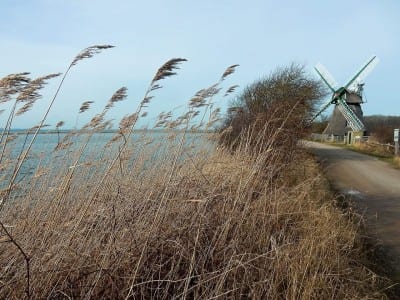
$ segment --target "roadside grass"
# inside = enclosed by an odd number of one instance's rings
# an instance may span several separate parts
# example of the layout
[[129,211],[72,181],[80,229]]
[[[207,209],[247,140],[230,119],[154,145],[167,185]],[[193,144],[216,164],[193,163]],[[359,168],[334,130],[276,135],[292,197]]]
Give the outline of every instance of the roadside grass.
[[348,146],[358,151],[372,155],[379,158],[388,158],[393,157],[393,152],[385,145],[381,145],[365,143],[356,143]]
[[397,169],[400,169],[400,157],[397,157],[393,155],[391,151],[388,150],[386,146],[378,146],[362,144],[354,144],[350,145],[341,143],[336,143],[324,142],[324,143],[348,149],[352,151],[358,152],[360,153],[369,155],[377,158],[388,163]]

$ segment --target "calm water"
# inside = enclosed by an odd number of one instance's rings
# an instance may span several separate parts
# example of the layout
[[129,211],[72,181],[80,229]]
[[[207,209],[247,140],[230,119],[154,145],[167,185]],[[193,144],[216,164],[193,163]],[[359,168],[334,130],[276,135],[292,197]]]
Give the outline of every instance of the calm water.
[[[29,182],[41,167],[54,171],[67,161],[73,164],[76,160],[77,154],[88,139],[88,135],[72,136],[69,140],[72,144],[68,148],[56,151],[55,149],[67,134],[65,133],[59,134],[53,133],[38,135],[26,160],[22,166],[16,181],[25,181]],[[142,153],[148,149],[152,154],[149,160],[155,160],[171,151],[171,148],[180,144],[182,134],[177,132],[175,137],[171,137],[171,133],[148,131],[146,132],[138,131],[130,138],[131,148],[133,147],[133,152],[131,155],[131,164],[135,159],[135,155]],[[96,133],[91,136],[88,143],[79,160],[78,164],[83,164],[89,161],[106,161],[117,154],[121,141],[109,143],[116,133]],[[8,185],[10,178],[15,166],[15,161],[27,147],[33,135],[18,134],[15,140],[8,144],[6,150],[6,154],[2,161],[1,166],[3,167],[0,171],[0,187],[3,188]],[[194,151],[205,150],[210,150],[213,146],[213,142],[206,138],[206,134],[202,133],[187,133],[185,139],[185,146],[190,148]]]

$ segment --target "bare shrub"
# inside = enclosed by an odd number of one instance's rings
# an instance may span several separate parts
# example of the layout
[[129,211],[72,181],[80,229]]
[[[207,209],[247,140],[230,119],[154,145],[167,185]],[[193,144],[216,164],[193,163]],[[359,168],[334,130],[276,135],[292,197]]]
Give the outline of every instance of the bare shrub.
[[229,115],[222,129],[223,134],[220,141],[223,144],[235,148],[239,144],[241,140],[246,139],[246,143],[250,143],[255,154],[267,148],[272,140],[277,147],[286,146],[285,152],[290,153],[292,149],[296,146],[298,140],[304,137],[308,130],[308,121],[313,112],[315,102],[323,96],[325,92],[319,81],[311,79],[306,75],[302,66],[293,64],[288,67],[283,68],[279,68],[264,79],[257,81],[245,89],[232,104],[232,106],[228,111]]

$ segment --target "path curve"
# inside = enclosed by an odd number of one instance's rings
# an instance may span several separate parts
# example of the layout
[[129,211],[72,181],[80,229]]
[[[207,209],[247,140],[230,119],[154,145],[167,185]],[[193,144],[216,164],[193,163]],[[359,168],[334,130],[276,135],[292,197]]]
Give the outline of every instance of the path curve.
[[359,153],[339,147],[314,142],[304,141],[306,147],[311,149],[313,153],[317,155],[318,159],[323,165],[328,179],[335,188],[344,194],[350,196],[361,211],[366,216],[369,228],[373,231],[382,242],[384,246],[394,258],[396,262],[394,267],[397,274],[400,274],[400,170],[395,169],[389,164],[374,157]]

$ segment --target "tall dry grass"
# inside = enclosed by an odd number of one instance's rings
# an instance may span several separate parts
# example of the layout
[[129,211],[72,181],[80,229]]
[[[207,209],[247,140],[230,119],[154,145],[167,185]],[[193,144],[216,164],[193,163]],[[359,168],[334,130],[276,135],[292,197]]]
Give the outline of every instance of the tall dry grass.
[[[381,298],[382,280],[361,264],[363,255],[357,226],[349,215],[334,207],[331,193],[312,159],[296,147],[292,147],[290,155],[282,155],[286,148],[276,141],[275,121],[262,124],[263,147],[254,147],[255,138],[250,130],[244,132],[234,150],[215,146],[199,147],[211,134],[193,135],[192,129],[210,127],[218,118],[218,112],[212,107],[213,99],[218,95],[222,81],[234,71],[235,65],[227,69],[216,84],[200,91],[189,101],[187,112],[175,119],[170,113],[160,114],[157,126],[164,128],[165,139],[155,138],[151,132],[138,132],[133,129],[161,80],[172,75],[182,59],[169,61],[158,70],[137,110],[121,120],[119,130],[104,148],[91,152],[89,145],[98,132],[108,127],[106,114],[116,101],[125,99],[124,90],[118,90],[110,99],[105,108],[80,130],[70,132],[62,138],[48,160],[38,165],[30,181],[18,181],[21,168],[32,153],[29,141],[18,157],[7,157],[13,143],[3,136],[4,168],[11,171],[2,194],[0,246],[0,298],[7,298],[208,298],[290,298]],[[196,116],[204,124],[193,125]],[[44,125],[47,113],[39,123],[39,128]],[[83,112],[89,108],[90,103],[84,103]],[[11,133],[9,125],[3,134]],[[37,137],[38,131],[34,129],[33,137]],[[77,57],[89,57],[91,53]]]

